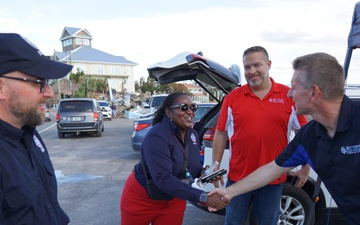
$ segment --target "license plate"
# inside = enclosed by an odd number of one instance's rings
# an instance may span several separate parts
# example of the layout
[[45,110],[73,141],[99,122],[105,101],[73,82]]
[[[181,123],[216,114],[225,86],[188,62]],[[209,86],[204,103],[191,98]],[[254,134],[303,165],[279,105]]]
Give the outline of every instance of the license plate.
[[80,121],[83,119],[80,117],[71,117],[70,121]]

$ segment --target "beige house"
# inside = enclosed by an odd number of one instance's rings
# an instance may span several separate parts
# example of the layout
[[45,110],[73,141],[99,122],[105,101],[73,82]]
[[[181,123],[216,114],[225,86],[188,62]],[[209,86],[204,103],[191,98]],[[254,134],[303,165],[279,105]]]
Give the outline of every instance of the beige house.
[[[62,52],[55,51],[52,57],[55,60],[63,62],[68,64],[73,65],[72,73],[76,73],[78,69],[82,71],[87,75],[89,75],[95,78],[102,78],[107,80],[109,87],[119,93],[135,93],[135,88],[134,67],[138,65],[137,63],[127,60],[124,56],[117,56],[92,48],[92,35],[85,29],[79,28],[65,27],[61,35],[60,40],[62,43]],[[64,78],[69,80],[69,77]]]
[[184,83],[184,85],[189,91],[192,95],[192,100],[196,102],[200,102],[207,103],[209,102],[209,94],[206,92],[205,92],[203,88],[197,85],[193,84],[188,84]]

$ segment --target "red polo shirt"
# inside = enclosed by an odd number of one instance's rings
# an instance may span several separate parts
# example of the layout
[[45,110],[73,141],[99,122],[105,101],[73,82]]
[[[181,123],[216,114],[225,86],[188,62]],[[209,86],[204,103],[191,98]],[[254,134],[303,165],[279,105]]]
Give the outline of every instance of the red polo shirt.
[[[258,168],[274,160],[286,146],[288,142],[288,137],[287,137],[289,121],[292,110],[291,108],[294,104],[293,99],[286,97],[290,87],[276,83],[271,79],[272,83],[272,87],[268,94],[261,100],[251,92],[249,85],[245,85],[235,89],[225,97],[221,110],[216,129],[223,131],[227,131],[230,142],[230,157],[228,178],[234,181],[237,181],[245,177]],[[306,124],[306,116],[298,116],[297,118],[300,125]],[[278,184],[286,180],[286,174],[271,183]]]

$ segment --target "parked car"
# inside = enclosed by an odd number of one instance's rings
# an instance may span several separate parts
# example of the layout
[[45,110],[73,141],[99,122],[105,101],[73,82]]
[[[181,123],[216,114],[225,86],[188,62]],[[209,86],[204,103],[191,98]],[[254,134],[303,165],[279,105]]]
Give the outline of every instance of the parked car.
[[[196,123],[193,127],[199,134],[200,141],[204,149],[204,165],[210,165],[212,161],[212,153],[213,139],[222,99],[215,96],[224,96],[232,90],[240,85],[240,75],[217,63],[200,55],[191,53],[182,53],[164,62],[159,62],[152,65],[147,68],[150,76],[161,84],[165,84],[185,80],[191,80],[203,86],[203,89],[209,93],[218,103]],[[305,224],[305,218],[309,217],[313,193],[317,176],[312,169],[307,182],[302,188],[295,188],[292,176],[288,175],[283,190],[280,205],[279,203],[280,211],[279,220],[278,224]],[[340,225],[344,224],[344,219],[337,207],[336,203],[332,199],[325,186],[321,185],[319,196],[319,200],[316,204],[314,217],[309,220],[314,220],[316,224],[322,224],[329,217],[332,224]],[[228,143],[227,144],[220,167],[228,169],[229,154]],[[247,217],[247,224],[258,224],[254,215],[254,210],[250,207]],[[211,183],[204,188],[201,188],[194,182],[193,187],[209,191],[215,187]],[[195,206],[206,211],[207,207],[196,202],[190,202]],[[221,92],[214,96],[211,87],[215,87]],[[214,212],[223,215],[225,214],[225,209]]]
[[50,111],[45,105],[43,108],[45,116],[45,122],[51,121]]
[[100,107],[96,99],[90,98],[72,98],[68,99],[64,99],[60,100],[58,107],[56,116],[58,136],[60,138],[64,138],[66,134],[75,133],[77,134],[82,133],[94,133],[97,137],[101,137],[104,130],[104,126],[103,115],[101,111]]
[[112,111],[110,107],[109,106],[108,102],[103,100],[98,100],[98,103],[100,107],[104,120],[106,120],[106,119],[111,121],[112,119]]
[[[133,131],[131,141],[132,139],[132,147],[134,151],[140,151],[141,149],[141,144],[145,136],[152,126],[153,118],[153,114],[150,114],[152,115],[145,118],[134,119],[133,126]],[[198,103],[198,109],[195,115],[194,122],[194,123],[197,121],[204,115],[213,107],[217,104],[213,103]]]
[[159,95],[152,95],[150,98],[149,103],[144,106],[144,109],[149,109],[143,114],[151,115],[156,112],[158,108],[160,108],[164,101],[167,96],[167,94],[161,94]]

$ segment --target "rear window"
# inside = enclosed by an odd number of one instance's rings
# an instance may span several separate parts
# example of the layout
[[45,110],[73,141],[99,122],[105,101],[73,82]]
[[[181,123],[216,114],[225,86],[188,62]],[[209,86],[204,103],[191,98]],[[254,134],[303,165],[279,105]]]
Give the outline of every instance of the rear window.
[[108,103],[106,102],[98,102],[99,106],[108,107]]
[[194,118],[194,121],[198,121],[199,120],[209,111],[214,107],[212,106],[205,106],[201,107],[199,106]]
[[153,100],[151,107],[161,107],[163,103],[167,96],[156,96],[158,97],[154,97]]
[[92,112],[93,110],[92,106],[92,102],[88,101],[65,101],[60,103],[59,112]]

